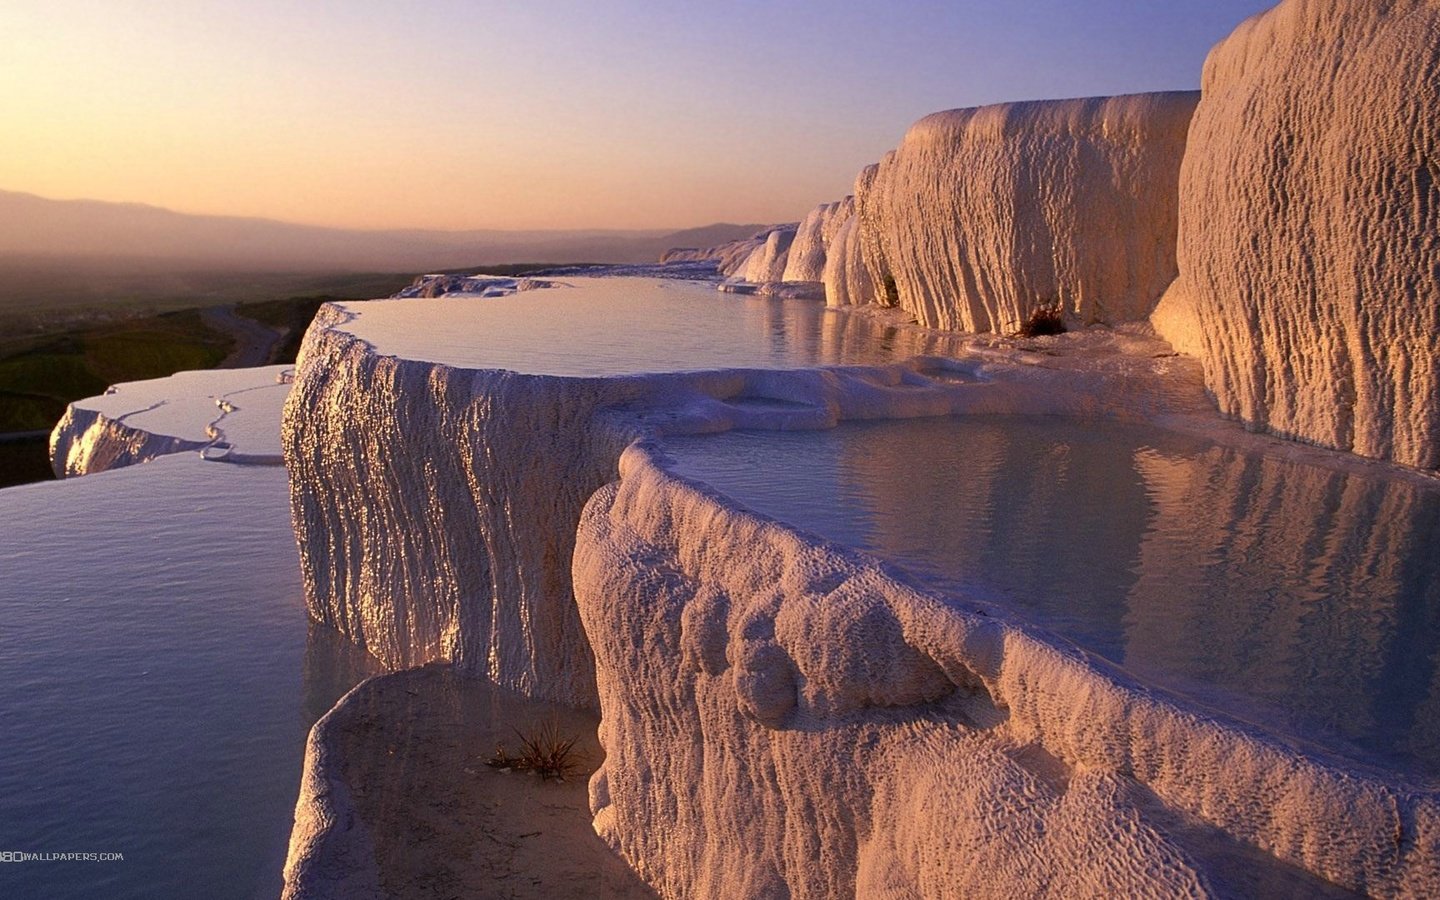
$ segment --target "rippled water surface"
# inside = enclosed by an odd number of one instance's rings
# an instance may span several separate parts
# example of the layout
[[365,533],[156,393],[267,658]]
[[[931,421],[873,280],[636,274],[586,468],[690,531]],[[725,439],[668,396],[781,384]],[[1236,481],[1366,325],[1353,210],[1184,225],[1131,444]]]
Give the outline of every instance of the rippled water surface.
[[817,365],[882,364],[923,354],[940,354],[949,343],[944,337],[925,337],[831,309],[814,300],[785,300],[718,292],[712,284],[644,278],[617,277],[560,279],[567,286],[522,292],[508,297],[411,299],[346,304],[360,315],[344,329],[371,343],[379,353],[466,367],[497,368],[532,374],[589,376],[734,368],[793,368]]
[[186,453],[115,472],[0,491],[0,830],[0,849],[13,852],[122,852],[124,862],[32,862],[0,865],[0,897],[276,897],[309,726],[372,667],[367,657],[325,629],[309,628],[303,606],[284,469],[204,463]]
[[1247,454],[1141,426],[1077,424],[1058,419],[975,417],[847,424],[826,433],[739,432],[667,441],[677,472],[705,481],[760,512],[896,562],[934,585],[996,603],[1094,650],[1143,678],[1273,729],[1302,736],[1349,756],[1433,779],[1440,771],[1440,495],[1402,483]]

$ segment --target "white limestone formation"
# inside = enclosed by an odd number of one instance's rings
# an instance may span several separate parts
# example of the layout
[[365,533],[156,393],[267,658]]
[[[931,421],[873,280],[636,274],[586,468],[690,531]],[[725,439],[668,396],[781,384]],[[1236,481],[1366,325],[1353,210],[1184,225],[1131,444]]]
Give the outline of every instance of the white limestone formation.
[[[1175,274],[1174,248],[1178,176],[1189,120],[1198,97],[1191,92],[1020,103],[935,113],[914,124],[899,147],[856,182],[861,254],[880,302],[903,307],[925,326],[974,332],[1013,332],[1039,308],[1059,307],[1074,324],[1113,323],[1144,319]],[[830,300],[835,306],[854,301],[837,289]]]
[[822,274],[822,279],[827,305],[833,307],[864,306],[878,302],[875,286],[863,259],[861,248],[860,218],[853,213],[841,225],[832,242]]
[[71,403],[50,436],[51,463],[58,477],[89,474],[138,463],[176,452],[199,452],[207,459],[243,463],[278,465],[283,462],[279,436],[280,410],[289,391],[290,366],[272,366],[246,369],[185,371],[165,378],[114,385],[105,394]]
[[553,286],[550,282],[532,278],[511,278],[498,276],[451,274],[428,274],[418,276],[411,285],[393,295],[395,299],[416,298],[431,298],[454,295],[489,297],[507,296],[522,291],[542,289]]
[[1203,96],[1195,115],[1180,181],[1179,280],[1155,315],[1155,327],[1178,347],[1201,356],[1208,385],[1223,412],[1273,433],[1427,469],[1440,468],[1440,118],[1439,6],[1428,0],[1290,0],[1246,22],[1211,52],[1204,69]]
[[742,270],[737,272],[736,276],[747,282],[757,284],[782,281],[787,263],[790,248],[796,237],[798,225],[789,225],[775,228],[767,234],[764,241],[755,248],[747,259]]
[[595,655],[606,762],[590,783],[596,830],[666,896],[914,896],[1330,896],[1340,886],[1377,895],[1424,896],[1440,884],[1440,797],[1322,762],[1250,729],[1144,688],[1120,672],[962,600],[928,594],[896,579],[881,563],[730,506],[721,496],[666,473],[661,450],[641,444],[625,451],[620,480],[597,493],[584,512],[575,554],[575,593]]
[[[844,419],[977,412],[1204,418],[1197,367],[1140,335],[1102,329],[1019,344],[998,339],[950,349],[958,358],[821,370],[751,370],[595,377],[529,375],[384,355],[356,334],[367,316],[331,305],[308,333],[284,431],[309,609],[395,667],[441,659],[532,696],[600,710],[607,763],[592,785],[596,828],[645,879],[669,896],[920,894],[1232,894],[1241,883],[1279,893],[1325,894],[1322,878],[1375,892],[1417,892],[1438,884],[1436,798],[1302,755],[1279,741],[1151,692],[1093,659],[963,603],[915,591],[873,561],[756,518],[668,475],[646,437],[743,427],[824,428]],[[342,817],[319,803],[291,856],[333,883],[325,848]],[[378,304],[391,322],[405,320],[401,305]]]
[[854,213],[854,197],[847,197],[838,202],[822,204],[810,212],[800,224],[788,254],[781,280],[787,282],[821,282],[831,247],[843,225]]
[[[816,334],[799,335],[803,358],[823,364],[847,363],[856,349],[872,354],[882,341],[919,360],[899,364],[816,371],[741,370],[640,375],[626,373],[694,355],[678,336],[656,351],[605,356],[605,343],[594,340],[587,369],[564,337],[634,320],[659,329],[662,311],[633,304],[647,290],[679,309],[720,302],[705,288],[623,279],[572,280],[570,287],[514,299],[418,300],[325,306],[307,334],[284,417],[283,437],[310,615],[340,630],[388,665],[399,667],[440,660],[541,698],[593,706],[593,666],[571,597],[569,561],[581,507],[593,492],[613,477],[620,450],[648,428],[673,433],[744,427],[824,428],[843,419],[1022,410],[1083,413],[1122,395],[1131,409],[1197,410],[1200,402],[1195,381],[1176,395],[1156,373],[1173,368],[1169,360],[1131,360],[1110,372],[1089,363],[1065,373],[979,356],[958,364],[924,356],[963,348],[858,316],[827,313]],[[786,318],[784,306],[773,306],[739,337],[705,327],[699,338],[738,361],[747,346],[768,347],[775,334],[818,328],[813,318]],[[553,375],[501,371],[523,357],[543,364]],[[504,334],[506,323],[533,330],[529,338]],[[599,427],[601,414],[630,424]],[[695,318],[687,312],[677,319],[693,332]],[[441,334],[437,321],[470,339]],[[1049,365],[1064,365],[1056,356],[1035,356]]]
[[761,230],[749,238],[733,241],[707,248],[674,248],[665,252],[659,260],[663,263],[714,261],[720,274],[727,277],[743,277],[750,258],[754,252],[764,246],[775,231],[793,230],[797,227],[793,223],[771,226]]
[[349,700],[367,690],[373,679],[357,685],[312,727],[307,739],[305,757],[284,873],[285,887],[283,897],[287,900],[303,898],[353,898],[357,900],[381,900],[386,896],[382,890],[373,837],[367,823],[357,815],[350,787],[343,775],[343,762],[333,747],[335,723],[349,714]]

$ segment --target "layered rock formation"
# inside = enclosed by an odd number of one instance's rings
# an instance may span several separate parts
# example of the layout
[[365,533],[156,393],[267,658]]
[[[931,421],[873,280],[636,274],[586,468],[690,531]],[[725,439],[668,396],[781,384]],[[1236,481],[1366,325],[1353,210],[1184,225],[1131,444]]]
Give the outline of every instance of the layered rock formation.
[[[825,373],[746,370],[604,377],[563,377],[454,366],[382,354],[345,329],[353,314],[334,305],[324,307],[307,333],[283,422],[286,462],[291,474],[294,521],[311,616],[340,630],[388,665],[403,668],[440,659],[535,697],[589,707],[595,704],[593,665],[571,592],[569,564],[580,510],[593,492],[612,478],[619,453],[635,436],[652,428],[679,431],[751,427],[826,428],[847,417],[942,414],[971,407],[977,386],[927,378],[924,361],[880,368],[851,368]],[[837,328],[813,340],[842,349],[847,343],[875,342],[877,331]],[[809,351],[825,358],[824,346]]]
[[[597,830],[662,893],[702,896],[1025,892],[1230,893],[1240,881],[1278,892],[1324,894],[1318,876],[1382,893],[1432,886],[1440,824],[1433,797],[1329,766],[1248,730],[1162,699],[1092,660],[999,619],[902,585],[873,562],[755,518],[667,475],[639,436],[735,427],[828,427],[841,419],[983,411],[1129,415],[1197,411],[1197,389],[1174,393],[1174,363],[1139,345],[1107,361],[1090,335],[1070,336],[1034,359],[1008,352],[867,368],[567,378],[470,369],[384,355],[345,329],[353,313],[327,306],[307,338],[284,429],[310,611],[396,667],[441,659],[529,695],[602,710],[607,763],[592,785]],[[365,848],[336,836],[344,817],[320,803],[292,844],[294,896],[308,896],[307,879],[344,884],[346,868],[326,861]],[[306,776],[314,798],[336,790]],[[1276,865],[1271,853],[1312,873]],[[1330,827],[1340,808],[1348,827]]]
[[767,227],[748,238],[731,241],[708,248],[672,248],[660,256],[661,264],[685,262],[714,261],[721,276],[743,277],[753,255],[758,251],[762,251],[773,234],[780,232],[794,232],[796,224],[781,224]]
[[88,474],[144,462],[167,454],[199,451],[208,459],[234,462],[278,465],[282,462],[279,441],[280,409],[289,390],[290,366],[272,366],[249,369],[208,370],[183,372],[164,378],[113,385],[106,394],[70,403],[50,435],[51,464],[58,478]]
[[827,304],[838,307],[863,305],[874,300],[874,287],[867,270],[860,261],[858,219],[852,214],[839,227],[832,242],[832,250],[827,256],[821,279]]
[[831,249],[841,228],[854,212],[854,197],[847,197],[838,202],[822,204],[810,212],[801,222],[789,251],[785,267],[779,280],[786,282],[821,282]]
[[[1114,323],[1144,318],[1175,274],[1176,187],[1188,123],[1198,97],[1190,92],[1011,104],[937,113],[913,125],[901,145],[857,181],[858,250],[873,283],[882,286],[875,299],[899,305],[928,327],[978,332],[1014,332],[1037,308],[1058,307],[1071,321]],[[831,303],[844,306],[866,295],[836,286]]]
[[1427,0],[1290,0],[1244,24],[1213,50],[1205,66],[1202,100],[1195,116],[1180,183],[1179,278],[1154,323],[1176,346],[1199,354],[1220,409],[1258,428],[1344,450],[1430,469],[1440,466],[1440,121],[1439,7]]
[[[1152,693],[1091,659],[965,605],[914,590],[875,562],[729,506],[712,493],[666,474],[654,450],[636,445],[622,459],[620,481],[595,494],[581,524],[575,559],[576,597],[595,652],[607,762],[591,783],[596,830],[667,896],[1129,896],[1324,895],[1334,890],[1315,876],[1376,895],[1423,894],[1440,882],[1440,801],[1434,796],[1326,765],[1242,727]],[[1256,848],[1309,871],[1286,869]]]
[[778,228],[770,231],[763,242],[754,249],[737,275],[745,281],[757,284],[782,281],[790,249],[796,237],[798,226],[791,225]]

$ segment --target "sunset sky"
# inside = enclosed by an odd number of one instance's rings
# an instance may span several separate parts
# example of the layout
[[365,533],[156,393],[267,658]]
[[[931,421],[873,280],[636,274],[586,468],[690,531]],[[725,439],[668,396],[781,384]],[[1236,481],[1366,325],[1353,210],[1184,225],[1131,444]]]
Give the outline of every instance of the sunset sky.
[[0,4],[0,188],[51,197],[143,202],[189,212],[249,215],[344,227],[508,228],[679,228],[713,221],[793,221],[817,203],[847,194],[856,171],[895,145],[911,122],[932,111],[1001,101],[1195,88],[1208,47],[1271,0],[937,0],[933,2],[671,2],[420,0],[3,0]]

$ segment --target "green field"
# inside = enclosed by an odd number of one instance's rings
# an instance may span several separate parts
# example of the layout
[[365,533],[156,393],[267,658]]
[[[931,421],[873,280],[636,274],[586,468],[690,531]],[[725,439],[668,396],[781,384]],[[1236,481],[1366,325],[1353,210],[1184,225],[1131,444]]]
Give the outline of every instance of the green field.
[[0,346],[0,433],[48,429],[58,421],[70,401],[101,393],[112,383],[163,377],[180,370],[213,368],[229,353],[232,341],[228,335],[210,330],[192,310],[69,331],[55,336],[11,340]]

